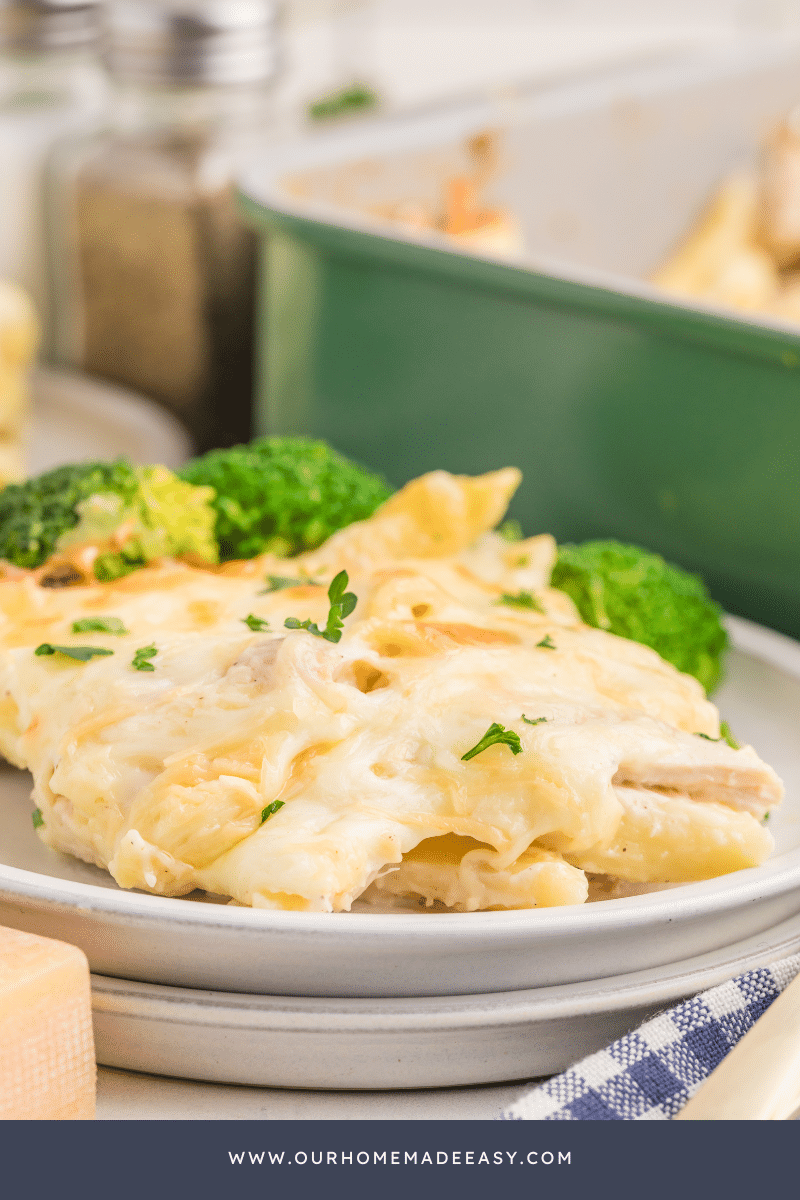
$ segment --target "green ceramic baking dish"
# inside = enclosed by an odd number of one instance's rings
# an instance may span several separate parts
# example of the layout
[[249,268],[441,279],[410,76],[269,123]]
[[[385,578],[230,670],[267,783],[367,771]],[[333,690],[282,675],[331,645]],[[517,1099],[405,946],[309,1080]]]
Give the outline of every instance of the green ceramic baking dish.
[[[516,463],[525,475],[511,511],[528,533],[549,530],[561,541],[608,535],[651,547],[702,575],[726,608],[800,637],[800,329],[668,300],[643,280],[691,220],[715,182],[737,163],[752,157],[764,127],[800,96],[800,49],[785,45],[678,60],[521,96],[397,120],[374,121],[282,148],[242,179],[242,207],[263,234],[259,431],[320,436],[397,484],[432,468],[471,473]],[[436,190],[457,167],[466,135],[485,128],[503,129],[503,162],[492,193],[521,220],[527,249],[516,262],[460,252],[440,235],[415,232],[374,215],[382,203]]]

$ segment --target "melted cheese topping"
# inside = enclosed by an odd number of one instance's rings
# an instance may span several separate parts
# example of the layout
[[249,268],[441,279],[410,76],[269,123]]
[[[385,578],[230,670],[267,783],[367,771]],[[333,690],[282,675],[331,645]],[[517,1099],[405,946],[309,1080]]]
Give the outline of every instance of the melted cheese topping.
[[[252,906],[322,911],[346,910],[372,883],[464,909],[580,903],[586,899],[586,870],[629,880],[671,881],[705,877],[763,861],[772,844],[759,819],[781,796],[781,783],[749,746],[736,751],[719,741],[719,716],[699,685],[644,646],[583,625],[566,596],[547,587],[556,545],[547,535],[511,545],[487,531],[499,521],[520,476],[508,469],[472,480],[436,472],[408,485],[368,520],[335,534],[322,548],[290,562],[264,557],[206,572],[170,560],[109,584],[54,589],[41,587],[30,574],[0,582],[0,748],[11,761],[32,770],[43,839],[51,846],[107,868],[121,886],[179,896],[199,887]],[[288,616],[326,626],[329,581],[344,568],[359,602],[338,645],[283,624]],[[41,642],[103,646],[114,653],[82,664],[61,655],[37,657],[32,650]],[[494,721],[519,734],[521,754],[500,743],[464,761]],[[128,634],[72,634],[72,621],[100,615],[120,617]],[[152,672],[133,669],[134,650],[153,644]],[[268,574],[301,578],[301,585],[265,592]],[[502,602],[522,591],[532,598],[528,608]],[[251,613],[269,625],[255,634],[245,620]],[[280,802],[265,822],[263,809]]]

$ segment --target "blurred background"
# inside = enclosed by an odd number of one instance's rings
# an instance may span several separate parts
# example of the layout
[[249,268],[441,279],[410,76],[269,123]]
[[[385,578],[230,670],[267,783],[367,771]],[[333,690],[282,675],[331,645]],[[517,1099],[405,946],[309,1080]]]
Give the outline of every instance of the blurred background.
[[484,86],[501,87],[511,82],[547,78],[658,49],[795,29],[800,25],[800,4],[795,0],[602,0],[364,0],[301,0],[284,5],[285,74],[280,86],[281,101],[289,106],[298,105],[354,76],[369,76],[392,106],[408,106],[437,101]]
[[612,535],[642,542],[699,571],[728,606],[798,633],[800,348],[800,0],[258,0],[0,0],[0,482],[13,481],[65,461],[122,454],[175,466],[193,454],[267,433],[319,435],[397,484],[427,468],[479,471],[516,461],[526,472],[513,514],[530,533],[547,527],[560,539]]

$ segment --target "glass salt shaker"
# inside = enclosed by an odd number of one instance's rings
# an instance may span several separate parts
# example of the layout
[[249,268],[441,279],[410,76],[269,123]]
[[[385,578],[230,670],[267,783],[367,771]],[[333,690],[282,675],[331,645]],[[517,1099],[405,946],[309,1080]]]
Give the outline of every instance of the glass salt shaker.
[[34,300],[44,329],[45,354],[49,340],[48,304],[49,290],[46,267],[46,235],[42,199],[45,164],[52,149],[62,138],[94,123],[107,102],[107,79],[97,56],[98,10],[97,0],[0,0],[0,277],[21,285]]
[[256,237],[238,216],[233,179],[241,162],[269,146],[273,116],[270,84],[276,72],[275,4],[270,0],[109,0],[104,54],[115,92],[105,125],[64,147],[53,159],[50,197],[58,243],[53,262],[57,285],[59,360],[157,399],[185,422],[200,450],[247,440],[251,431]]

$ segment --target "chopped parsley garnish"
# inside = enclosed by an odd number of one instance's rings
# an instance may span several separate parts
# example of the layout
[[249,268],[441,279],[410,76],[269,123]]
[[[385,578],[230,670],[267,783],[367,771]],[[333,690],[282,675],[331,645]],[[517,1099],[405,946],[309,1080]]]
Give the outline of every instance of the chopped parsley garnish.
[[521,753],[522,749],[520,737],[516,732],[506,729],[498,723],[493,723],[477,744],[462,756],[462,761],[468,761],[494,744],[507,744],[514,755]]
[[721,737],[732,749],[737,750],[741,748],[740,745],[734,736],[729,725],[725,720],[720,723],[720,729]]
[[523,540],[524,535],[519,521],[512,519],[507,519],[497,529],[498,534],[505,540],[510,543],[518,542]]
[[260,594],[266,594],[294,587],[307,585],[311,581],[302,579],[280,576],[269,574],[265,577],[268,585]]
[[732,749],[737,750],[741,748],[739,743],[735,739],[727,722],[723,721],[720,724],[720,737],[714,738],[707,734],[698,731],[695,735],[713,742],[718,743],[723,741],[727,743]]
[[521,714],[521,719],[526,723],[530,725],[537,725],[548,721],[548,718],[544,717],[540,717],[535,719],[530,719],[525,716],[525,714]]
[[347,572],[343,570],[337,574],[329,586],[328,593],[330,607],[325,629],[321,631],[316,624],[309,619],[302,621],[293,617],[286,618],[284,624],[286,628],[306,630],[315,636],[320,636],[331,642],[338,643],[341,638],[341,632],[343,628],[343,620],[356,608],[357,600],[355,594],[345,591],[349,581]]
[[260,825],[264,823],[280,809],[284,806],[284,802],[277,799],[262,809]]
[[303,621],[293,617],[285,618],[284,627],[293,630],[305,630],[316,636],[324,636],[324,631],[321,631],[317,625],[308,618]]
[[764,816],[762,820],[762,824],[766,824],[769,820],[771,815],[772,814],[768,811]]
[[541,641],[536,644],[536,648],[546,648],[552,650],[556,650],[557,648],[548,634]]
[[66,646],[43,643],[34,650],[35,656],[50,656],[58,653],[80,662],[86,662],[95,657],[112,656],[114,652],[110,649],[88,646]]
[[120,618],[112,616],[110,617],[89,617],[74,621],[71,628],[73,633],[99,632],[122,636],[129,632]]
[[153,643],[151,645],[137,649],[132,660],[131,665],[135,670],[154,672],[155,668],[148,660],[154,658],[158,652],[157,648]]
[[246,618],[242,618],[242,622],[246,624],[252,632],[261,632],[269,628],[269,622],[251,613]]
[[522,590],[515,594],[503,593],[495,603],[499,605],[505,605],[535,611],[541,613],[545,611],[540,601],[533,595],[529,592]]
[[309,105],[308,112],[311,119],[317,121],[340,117],[373,109],[379,102],[379,97],[373,89],[361,83],[354,83],[338,91],[320,98]]
[[32,822],[35,829],[44,825],[44,819],[40,808],[36,807],[32,813]]

